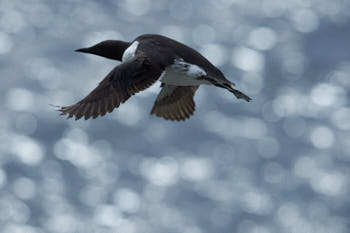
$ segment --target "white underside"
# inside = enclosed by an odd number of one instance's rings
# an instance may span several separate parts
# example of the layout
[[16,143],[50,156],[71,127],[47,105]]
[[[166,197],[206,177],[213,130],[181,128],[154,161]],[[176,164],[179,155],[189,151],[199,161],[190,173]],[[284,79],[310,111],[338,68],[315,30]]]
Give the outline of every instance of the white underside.
[[203,69],[196,65],[184,62],[182,59],[178,59],[176,60],[175,60],[174,64],[166,68],[164,72],[162,74],[160,78],[161,82],[169,85],[184,86],[192,86],[204,84],[211,84],[208,80],[199,79],[199,77],[206,76],[206,72]]
[[[169,85],[182,86],[193,86],[197,85],[206,84],[210,85],[210,82],[199,78],[207,75],[205,71],[200,67],[196,65],[185,62],[183,59],[179,58],[174,60],[174,64],[166,68],[163,72],[160,77],[161,82]],[[128,61],[134,57],[139,43],[138,41],[134,41],[124,52],[122,58],[122,62]]]
[[161,77],[161,82],[169,85],[184,86],[192,86],[204,84],[209,84],[211,83],[205,80],[198,80],[194,78],[196,77],[190,76],[189,76],[185,74],[170,70],[165,70],[167,71],[164,71]]

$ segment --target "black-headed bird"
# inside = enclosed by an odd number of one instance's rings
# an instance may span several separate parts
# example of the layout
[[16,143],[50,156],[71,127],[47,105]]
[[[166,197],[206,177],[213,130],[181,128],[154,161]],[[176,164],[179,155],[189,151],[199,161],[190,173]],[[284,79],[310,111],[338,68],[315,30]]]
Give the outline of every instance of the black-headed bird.
[[78,52],[88,53],[98,55],[107,58],[121,61],[99,84],[92,92],[80,101],[75,104],[58,109],[62,115],[68,114],[68,118],[75,116],[76,119],[103,116],[108,112],[111,112],[121,104],[128,100],[133,95],[149,87],[159,79],[161,83],[161,91],[156,99],[153,107],[150,113],[165,119],[180,121],[188,119],[194,113],[195,109],[194,95],[201,84],[213,85],[227,90],[234,94],[238,99],[243,99],[249,102],[252,99],[240,91],[233,88],[234,83],[226,79],[223,73],[197,51],[179,42],[164,36],[153,34],[146,34],[138,37],[131,42],[126,42],[118,40],[109,40],[103,41],[91,47],[75,50]]

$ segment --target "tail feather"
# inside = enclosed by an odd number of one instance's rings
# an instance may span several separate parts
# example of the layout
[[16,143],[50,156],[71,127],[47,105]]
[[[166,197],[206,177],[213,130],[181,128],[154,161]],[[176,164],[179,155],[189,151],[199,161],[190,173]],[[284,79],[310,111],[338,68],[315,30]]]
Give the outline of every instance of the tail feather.
[[241,99],[243,99],[247,101],[248,102],[250,102],[252,99],[251,98],[240,91],[231,87],[232,88],[227,88],[228,90],[236,96],[236,98]]
[[233,88],[230,83],[219,83],[218,81],[211,79],[208,80],[214,85],[218,87],[226,89],[232,93],[234,94],[237,99],[243,99],[249,102],[252,100],[250,97],[238,90]]

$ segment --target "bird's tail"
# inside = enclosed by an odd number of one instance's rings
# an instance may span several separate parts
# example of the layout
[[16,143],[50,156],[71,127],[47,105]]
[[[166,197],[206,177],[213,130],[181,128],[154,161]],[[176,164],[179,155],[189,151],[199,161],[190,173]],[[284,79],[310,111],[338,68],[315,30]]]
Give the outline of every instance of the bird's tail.
[[232,84],[226,83],[220,83],[216,80],[210,79],[209,81],[214,85],[218,87],[223,88],[229,91],[235,95],[237,99],[243,99],[249,102],[252,100],[251,98],[240,91],[236,89],[235,89],[230,85]]
[[228,90],[236,96],[236,98],[241,99],[241,98],[247,101],[248,102],[250,102],[252,99],[251,98],[240,91],[231,87],[226,89],[228,89]]

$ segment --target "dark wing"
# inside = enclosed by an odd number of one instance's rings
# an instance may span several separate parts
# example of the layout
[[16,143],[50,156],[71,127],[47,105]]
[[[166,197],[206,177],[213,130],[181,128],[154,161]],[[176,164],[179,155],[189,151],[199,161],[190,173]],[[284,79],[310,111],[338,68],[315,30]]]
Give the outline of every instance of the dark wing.
[[84,116],[85,119],[94,118],[98,116],[103,116],[108,112],[112,112],[114,108],[117,108],[122,103],[129,99],[132,95],[149,87],[158,79],[163,71],[160,67],[155,64],[152,64],[147,57],[141,56],[137,56],[129,61],[122,63],[114,68],[94,90],[86,97],[77,103],[69,106],[60,108],[61,114],[62,115],[68,114],[68,118],[75,116],[77,120]]
[[199,86],[182,86],[166,85],[162,84],[162,89],[158,96],[152,109],[151,113],[159,117],[163,117],[164,119],[182,121],[188,119],[194,113],[195,109],[195,103],[193,98],[195,93]]

